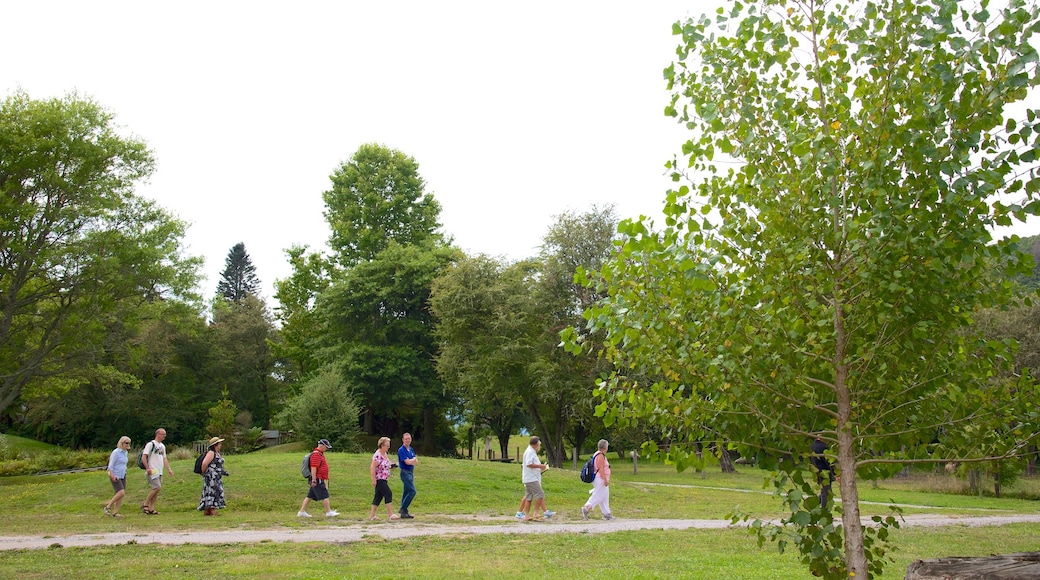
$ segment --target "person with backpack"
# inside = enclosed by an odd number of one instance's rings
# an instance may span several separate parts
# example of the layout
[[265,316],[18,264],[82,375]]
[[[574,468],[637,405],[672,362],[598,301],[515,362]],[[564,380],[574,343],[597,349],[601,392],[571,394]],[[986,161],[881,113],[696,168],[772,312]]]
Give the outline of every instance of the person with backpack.
[[197,510],[204,511],[204,515],[209,516],[217,515],[217,510],[225,508],[226,504],[222,478],[227,473],[224,469],[224,459],[220,453],[224,438],[212,437],[208,442],[206,452],[202,455],[201,472],[203,479],[203,486],[202,495]]
[[145,501],[141,506],[142,512],[151,515],[159,515],[155,508],[157,498],[162,486],[162,476],[164,467],[172,478],[174,473],[168,461],[165,447],[163,443],[167,433],[162,427],[155,431],[155,438],[147,444],[142,451],[141,460],[141,465],[146,471],[146,476],[150,491]]
[[592,460],[593,469],[595,478],[592,482],[593,488],[590,492],[590,497],[580,510],[584,519],[588,520],[589,513],[599,505],[604,520],[614,520],[609,504],[609,496],[610,466],[606,456],[609,446],[609,442],[602,438],[597,445],[597,451]]
[[311,500],[321,501],[325,510],[325,517],[337,517],[340,513],[331,509],[327,483],[329,475],[329,468],[325,456],[325,452],[333,447],[328,440],[323,438],[318,441],[316,447],[310,455],[310,477],[308,478],[310,486],[308,493],[303,502],[297,516],[308,518],[313,517],[305,510]]

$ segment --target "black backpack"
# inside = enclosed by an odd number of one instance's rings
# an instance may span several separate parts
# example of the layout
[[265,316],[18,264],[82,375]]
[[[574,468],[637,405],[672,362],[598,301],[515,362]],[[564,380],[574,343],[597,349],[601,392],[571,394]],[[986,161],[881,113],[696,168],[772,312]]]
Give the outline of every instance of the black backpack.
[[203,474],[203,467],[204,459],[208,452],[209,451],[205,451],[196,458],[194,469],[194,473],[201,475]]
[[137,459],[137,466],[142,470],[147,468],[143,461],[143,456],[145,451],[151,443],[151,441],[144,446],[138,454]]
[[585,463],[580,473],[580,478],[583,483],[592,483],[595,479],[595,458],[599,453],[597,452]]

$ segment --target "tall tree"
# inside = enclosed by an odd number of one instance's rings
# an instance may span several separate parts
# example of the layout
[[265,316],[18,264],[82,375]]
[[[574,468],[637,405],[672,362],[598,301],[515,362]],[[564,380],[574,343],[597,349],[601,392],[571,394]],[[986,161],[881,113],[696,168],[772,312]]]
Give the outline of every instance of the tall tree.
[[531,371],[540,351],[538,345],[543,333],[534,303],[534,287],[538,271],[537,262],[529,261],[508,264],[484,255],[461,259],[434,281],[430,304],[437,321],[436,335],[440,345],[435,367],[447,390],[457,398],[463,414],[472,425],[487,425],[498,437],[502,457],[508,456],[509,437],[517,431],[522,414],[522,395],[531,382]]
[[223,296],[232,302],[239,303],[248,295],[257,295],[261,284],[256,274],[256,269],[247,253],[243,242],[239,242],[230,249],[225,261],[225,267],[217,286],[217,293]]
[[434,446],[436,435],[445,433],[445,419],[449,401],[436,374],[433,363],[438,346],[433,333],[434,319],[428,303],[432,282],[457,256],[456,250],[446,247],[402,246],[392,243],[372,260],[357,264],[331,285],[318,300],[316,314],[323,324],[320,340],[332,362],[341,368],[346,382],[352,386],[365,410],[365,432],[395,433],[404,430],[419,431],[423,446]]
[[328,243],[338,264],[349,266],[372,259],[392,242],[405,246],[440,240],[439,227],[440,205],[430,193],[425,192],[425,183],[419,174],[419,166],[415,159],[399,151],[375,144],[364,144],[331,175],[332,188],[322,194],[326,205],[325,215],[332,232]]
[[153,203],[134,195],[134,185],[152,172],[154,161],[144,142],[118,135],[110,114],[97,104],[74,95],[40,102],[18,92],[0,103],[0,413],[14,402],[29,382],[69,374],[90,365],[102,351],[100,345],[112,316],[128,303],[184,296],[189,299],[198,279],[199,260],[180,255],[184,225]]
[[306,246],[294,246],[286,251],[292,271],[290,277],[275,281],[275,297],[278,302],[274,315],[281,325],[280,341],[272,345],[273,354],[284,365],[280,370],[286,385],[299,385],[320,368],[323,355],[317,342],[320,337],[320,322],[315,315],[314,308],[317,298],[330,285],[332,266],[327,258],[316,252],[308,252]]
[[[611,297],[589,313],[594,327],[606,330],[605,351],[620,371],[604,384],[607,419],[650,421],[682,434],[707,428],[769,457],[806,457],[813,433],[829,443],[840,474],[840,529],[803,482],[800,464],[781,460],[779,486],[792,513],[786,529],[763,527],[776,540],[791,532],[812,572],[830,578],[867,577],[881,573],[884,549],[870,549],[888,530],[863,530],[856,476],[880,477],[906,464],[968,455],[980,443],[997,455],[1018,453],[1037,411],[1017,407],[1016,399],[1036,400],[1034,383],[994,380],[994,369],[1008,356],[1003,344],[978,339],[968,326],[978,308],[1001,305],[1011,297],[1011,286],[992,272],[1028,273],[1028,263],[1008,240],[993,241],[989,229],[1038,212],[1036,111],[1027,110],[1023,119],[1006,117],[1008,104],[1022,100],[1037,82],[1037,52],[1029,41],[1038,28],[1038,8],[1013,0],[998,14],[951,0],[893,0],[845,3],[767,0],[721,9],[714,23],[708,17],[677,24],[680,60],[664,71],[675,96],[666,111],[694,132],[682,151],[688,159],[671,163],[676,181],[693,181],[668,194],[663,230],[643,221],[622,224],[626,239],[622,254],[602,271]],[[663,377],[653,384],[636,384],[623,374],[634,367]],[[712,159],[725,154],[735,161],[720,171]]]
[[252,416],[252,423],[266,428],[280,398],[281,383],[275,376],[276,361],[271,346],[278,343],[278,334],[272,317],[265,303],[254,294],[248,294],[239,302],[230,302],[218,297],[213,306],[212,328],[215,351],[214,355],[218,362],[212,378],[222,388],[226,388],[232,401],[238,409],[248,411]]
[[541,310],[539,317],[542,332],[539,362],[533,370],[533,381],[525,392],[526,409],[541,436],[549,461],[559,468],[565,459],[564,439],[568,437],[579,450],[585,439],[600,423],[593,415],[592,393],[597,379],[611,368],[611,364],[603,358],[589,354],[571,356],[560,345],[560,333],[570,327],[585,340],[595,341],[594,332],[588,327],[582,313],[601,298],[600,290],[580,284],[588,271],[597,271],[612,256],[618,221],[613,206],[593,206],[585,212],[570,211],[557,215],[543,239],[540,256],[541,266],[534,291],[534,302]]

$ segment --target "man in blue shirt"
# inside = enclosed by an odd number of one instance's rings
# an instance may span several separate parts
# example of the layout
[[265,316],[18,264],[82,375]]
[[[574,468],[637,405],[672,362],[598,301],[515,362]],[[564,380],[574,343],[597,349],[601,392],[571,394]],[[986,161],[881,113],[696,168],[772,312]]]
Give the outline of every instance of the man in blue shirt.
[[398,457],[400,470],[400,475],[403,485],[403,491],[400,510],[400,517],[403,519],[411,519],[414,517],[409,513],[408,509],[416,493],[414,482],[414,467],[418,460],[414,451],[411,447],[412,438],[409,433],[404,433],[402,437],[403,444],[398,451]]

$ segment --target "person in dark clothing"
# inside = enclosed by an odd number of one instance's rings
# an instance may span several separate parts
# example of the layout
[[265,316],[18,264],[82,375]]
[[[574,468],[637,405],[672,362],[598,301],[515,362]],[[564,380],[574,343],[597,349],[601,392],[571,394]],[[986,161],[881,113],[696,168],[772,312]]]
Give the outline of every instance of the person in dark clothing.
[[828,498],[831,494],[831,486],[835,478],[835,472],[834,467],[824,454],[828,447],[827,443],[823,441],[820,436],[816,436],[810,448],[811,453],[810,460],[817,472],[817,480],[821,487],[819,498],[821,506],[826,507]]

